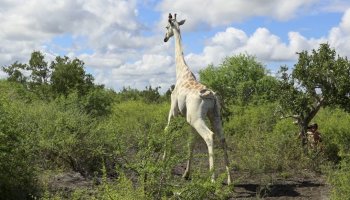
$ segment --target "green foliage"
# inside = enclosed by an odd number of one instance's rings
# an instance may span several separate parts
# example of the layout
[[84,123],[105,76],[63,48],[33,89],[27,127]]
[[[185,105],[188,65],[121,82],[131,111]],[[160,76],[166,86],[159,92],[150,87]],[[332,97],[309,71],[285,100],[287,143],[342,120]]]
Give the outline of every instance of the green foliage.
[[350,152],[350,131],[349,126],[350,114],[345,112],[341,109],[328,108],[321,110],[319,115],[314,119],[319,125],[319,129],[322,135],[323,142],[322,143],[324,150],[325,155],[327,159],[335,163],[338,163],[342,157],[346,157]]
[[157,87],[153,89],[151,86],[146,87],[146,89],[141,92],[141,94],[144,98],[147,103],[153,103],[151,102],[159,103],[161,99],[161,96],[158,90],[161,88],[159,87]]
[[[84,67],[84,62],[76,58],[72,59],[66,56],[62,57],[58,56],[49,66],[42,52],[34,51],[31,55],[28,64],[23,64],[16,62],[13,64],[8,66],[2,67],[3,71],[8,74],[8,81],[18,82],[27,85],[29,90],[35,93],[39,98],[50,101],[55,97],[62,95],[67,96],[73,92],[77,92],[81,96],[87,95],[90,91],[96,87],[100,88],[104,86],[94,85],[94,79],[92,75],[85,72]],[[26,77],[24,72],[30,73],[30,77]]]
[[333,172],[330,173],[329,179],[333,187],[332,188],[331,198],[337,200],[349,199],[350,195],[350,161],[348,156],[347,158],[342,161],[338,169]]
[[268,71],[265,68],[262,63],[258,62],[255,57],[243,54],[235,56],[228,57],[217,67],[210,65],[205,69],[200,71],[200,81],[212,89],[220,96],[222,104],[224,118],[228,119],[231,114],[228,108],[228,105],[241,105],[256,104],[256,105],[274,101],[277,99],[278,92],[276,92],[278,81],[274,78],[268,75]]
[[33,150],[27,141],[27,136],[28,132],[23,128],[20,118],[23,113],[22,109],[24,106],[20,104],[14,104],[2,96],[0,96],[0,173],[0,190],[1,198],[8,199],[24,199],[29,198],[37,192],[37,183],[35,177],[37,171],[33,161],[34,157]]
[[93,78],[90,74],[86,74],[84,68],[84,62],[76,58],[72,60],[65,56],[66,57],[56,57],[55,61],[51,62],[51,67],[53,70],[51,78],[52,89],[56,95],[63,95],[67,96],[71,91],[77,91],[81,95],[85,95],[93,86]]
[[82,103],[84,107],[84,110],[89,114],[96,117],[106,116],[110,114],[112,109],[112,104],[114,100],[115,94],[112,90],[106,90],[102,88],[98,87],[95,88],[90,90],[82,99]]
[[[111,116],[105,127],[113,128],[117,133],[118,140],[117,145],[117,155],[122,161],[121,165],[126,172],[131,172],[138,175],[137,181],[143,188],[146,195],[150,197],[161,197],[167,190],[166,184],[171,175],[171,168],[178,160],[180,154],[173,154],[165,160],[161,159],[165,148],[164,143],[166,138],[174,143],[174,140],[179,139],[179,135],[175,131],[170,135],[166,135],[163,130],[165,126],[166,115],[168,108],[168,104],[147,104],[141,101],[131,101],[116,105]],[[117,128],[113,125],[117,123]]]
[[[254,105],[248,106],[230,106],[229,109],[232,114],[229,119],[229,122],[225,123],[225,133],[232,135],[236,134],[243,135],[249,132],[253,132],[257,131],[260,133],[267,133],[272,132],[273,128],[276,123],[277,119],[274,112],[276,104],[272,103],[267,104],[258,106]],[[256,125],[259,126],[258,131]]]
[[238,104],[245,105],[260,98],[263,100],[269,101],[274,100],[275,96],[270,92],[278,82],[274,78],[269,77],[267,71],[262,64],[256,61],[255,57],[242,54],[237,56],[228,57],[217,67],[210,65],[205,69],[200,71],[200,80],[219,94],[226,105],[231,104]]
[[31,78],[31,83],[35,88],[35,85],[47,84],[50,76],[50,70],[48,66],[48,64],[44,59],[44,55],[39,51],[34,51],[33,53],[32,51],[31,57],[29,61],[29,65],[27,65],[27,70],[31,71],[30,80]]
[[26,86],[19,83],[13,82],[12,81],[10,82],[2,80],[0,80],[0,90],[1,96],[3,99],[12,100],[17,100],[29,103],[33,101],[38,99],[38,97],[34,94],[28,91]]
[[300,132],[304,135],[306,131],[307,126],[316,115],[321,107],[332,106],[338,105],[347,110],[350,106],[349,96],[350,92],[350,83],[349,78],[350,74],[350,63],[347,58],[337,57],[335,50],[330,48],[328,44],[321,44],[318,50],[313,50],[311,54],[306,51],[298,53],[299,57],[298,61],[290,76],[287,67],[281,67],[280,74],[281,83],[280,96],[281,113],[285,116],[291,116],[296,119],[300,128]]
[[23,72],[26,68],[26,65],[18,62],[16,62],[8,66],[3,66],[2,69],[4,72],[8,74],[8,76],[7,80],[13,82],[18,82],[23,84],[26,83],[27,79],[28,78],[24,76]]
[[235,167],[241,170],[247,170],[252,173],[277,172],[282,172],[294,169],[301,168],[304,163],[298,161],[305,160],[298,142],[298,132],[297,127],[287,120],[280,121],[275,114],[275,104],[271,103],[270,104],[255,106],[257,105],[243,106],[245,107],[235,106],[231,108],[233,114],[231,119],[225,123],[225,131],[229,148],[233,148],[235,150],[230,153],[232,162]]
[[101,185],[99,188],[99,192],[96,197],[96,199],[105,200],[115,199],[126,200],[138,200],[142,199],[146,200],[151,198],[147,197],[142,189],[142,187],[134,188],[132,181],[123,173],[121,173],[117,181],[113,182],[108,182],[106,174],[104,174],[104,177]]
[[[59,57],[48,66],[40,52],[34,52],[28,64],[15,63],[2,69],[9,74],[8,81],[0,80],[0,198],[13,199],[39,198],[44,199],[230,199],[233,195],[232,187],[222,185],[226,177],[224,173],[220,175],[215,183],[210,182],[207,167],[207,149],[195,149],[192,180],[183,180],[177,173],[181,172],[186,159],[188,134],[192,134],[191,128],[184,118],[175,118],[168,129],[164,131],[169,108],[169,91],[164,95],[159,94],[159,88],[147,87],[143,90],[125,88],[118,93],[93,83],[93,77],[84,71],[84,64],[81,60]],[[223,125],[232,169],[239,173],[261,174],[278,173],[285,177],[308,170],[323,173],[326,165],[329,173],[329,181],[333,186],[332,199],[343,199],[347,197],[349,189],[350,115],[342,109],[346,109],[348,94],[348,63],[347,59],[335,57],[335,51],[322,44],[320,49],[309,54],[305,51],[299,54],[299,62],[290,76],[287,68],[282,68],[280,80],[270,76],[262,64],[256,61],[254,57],[243,55],[228,58],[218,67],[211,66],[200,72],[202,81],[220,94],[224,102],[228,121]],[[322,136],[322,152],[306,151],[300,146],[298,136],[300,127],[293,125],[292,119],[279,120],[280,113],[276,112],[277,102],[278,98],[284,114],[299,115],[299,119],[315,120],[319,125]],[[43,177],[38,175],[48,171],[78,172],[88,181],[94,182],[90,187],[77,187],[71,190],[52,192]],[[216,147],[215,154],[216,172],[222,172],[223,152]],[[29,78],[23,75],[25,70],[32,74]],[[261,181],[267,187],[271,179]],[[161,159],[166,150],[167,156]],[[284,90],[276,91],[278,87]]]
[[159,91],[160,87],[153,88],[150,86],[145,86],[147,87],[143,90],[139,90],[130,88],[131,87],[125,87],[118,93],[117,97],[117,101],[120,102],[131,100],[141,100],[147,103],[160,103],[164,101],[164,98],[160,95]]
[[223,174],[217,178],[216,182],[211,182],[208,177],[210,177],[209,173],[204,173],[199,174],[198,172],[193,175],[196,178],[183,184],[181,187],[175,188],[174,193],[171,199],[184,199],[189,200],[204,199],[213,200],[228,199],[232,193],[232,186],[223,186],[222,184],[223,180],[228,176],[225,174]]
[[[311,55],[306,51],[299,53],[298,52],[299,58],[298,62],[295,66],[293,73],[293,78],[297,80],[297,83],[301,85],[301,87],[311,94],[312,98],[316,98],[317,92],[320,93],[325,105],[331,105],[337,103],[346,103],[343,105],[347,108],[349,104],[350,84],[348,80],[350,71],[350,62],[345,58],[336,55],[336,51],[330,48],[329,44],[321,44],[318,50],[313,50]],[[314,91],[318,89],[321,91]]]

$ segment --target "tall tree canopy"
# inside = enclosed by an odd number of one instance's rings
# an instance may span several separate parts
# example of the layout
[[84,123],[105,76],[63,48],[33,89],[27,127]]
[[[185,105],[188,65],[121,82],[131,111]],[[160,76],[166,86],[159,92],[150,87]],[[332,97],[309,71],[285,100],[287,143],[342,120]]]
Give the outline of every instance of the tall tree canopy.
[[16,60],[16,62],[8,66],[3,66],[2,69],[4,72],[8,74],[8,78],[6,78],[10,81],[17,82],[24,84],[25,82],[26,84],[27,78],[23,73],[23,72],[26,68],[26,65],[18,62]]
[[32,83],[36,85],[47,84],[50,76],[50,70],[48,66],[48,63],[45,61],[44,56],[40,51],[34,51],[33,53],[32,51],[31,57],[28,64],[26,69],[32,72],[30,76]]
[[297,64],[295,64],[294,69],[290,75],[288,72],[288,67],[281,67],[280,74],[281,83],[280,94],[280,99],[281,111],[284,117],[293,117],[299,126],[302,136],[306,133],[307,127],[321,107],[330,106],[338,106],[350,111],[350,64],[347,58],[339,57],[334,49],[330,48],[329,44],[321,44],[319,49],[310,51],[312,52],[303,51],[298,54],[299,58]]
[[262,63],[258,62],[255,57],[242,54],[237,56],[228,57],[217,67],[210,65],[205,69],[200,71],[200,78],[201,82],[208,86],[218,93],[221,99],[224,109],[224,115],[229,115],[228,111],[225,107],[231,104],[244,105],[252,103],[256,104],[273,101],[277,98],[277,94],[274,89],[277,88],[278,82],[274,77],[268,75],[268,72]]
[[93,76],[90,74],[86,74],[84,68],[84,62],[76,58],[72,60],[66,56],[64,57],[56,57],[55,61],[51,62],[51,67],[53,70],[51,78],[51,82],[53,91],[58,94],[68,95],[70,92],[75,90],[79,92],[80,95],[84,95],[94,86],[93,81]]

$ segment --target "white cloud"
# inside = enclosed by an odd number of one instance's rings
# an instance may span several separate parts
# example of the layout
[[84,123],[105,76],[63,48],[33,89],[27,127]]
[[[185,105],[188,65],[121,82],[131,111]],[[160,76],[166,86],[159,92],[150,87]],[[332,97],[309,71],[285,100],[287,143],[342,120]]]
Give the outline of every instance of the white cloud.
[[[118,71],[122,74],[132,74],[130,69],[138,70],[142,64],[151,64],[143,54],[158,54],[163,55],[168,53],[169,45],[164,45],[160,35],[142,36],[141,32],[147,28],[138,21],[138,5],[136,0],[125,0],[111,1],[91,0],[87,1],[75,0],[56,0],[52,1],[40,0],[32,0],[24,1],[18,0],[4,1],[0,1],[0,66],[8,65],[16,61],[27,63],[32,51],[39,50],[48,55],[47,59],[53,59],[60,51],[71,57],[77,57],[83,60],[89,71],[94,71],[99,72],[95,82],[104,83],[114,82],[111,80],[103,80],[113,78],[109,73],[114,69],[121,67]],[[67,35],[73,43],[61,47],[59,42],[55,43],[54,38],[65,38]],[[89,49],[91,52],[84,52],[84,49]],[[125,69],[125,65],[131,68]],[[130,71],[125,72],[121,69]],[[148,77],[143,76],[145,80]],[[133,81],[137,82],[137,78]]]
[[258,28],[252,35],[248,36],[244,31],[231,27],[222,32],[217,33],[214,37],[209,40],[208,45],[204,47],[203,53],[197,55],[193,54],[189,54],[187,57],[189,64],[192,64],[194,69],[198,70],[210,64],[216,65],[222,61],[226,56],[230,56],[241,53],[247,53],[255,56],[260,60],[265,62],[268,61],[275,61],[292,60],[296,58],[293,51],[297,48],[302,46],[298,41],[293,38],[294,34],[290,34],[289,38],[291,43],[295,43],[294,48],[290,48],[287,44],[283,43],[279,37],[271,33],[268,29],[264,28]]
[[288,32],[288,43],[283,42],[280,37],[272,33],[267,28],[257,28],[253,34],[248,35],[242,30],[231,27],[227,28],[225,31],[216,33],[208,42],[200,54],[189,53],[186,57],[187,60],[192,69],[196,72],[210,64],[218,65],[226,56],[230,56],[242,53],[247,53],[257,57],[257,59],[265,63],[274,62],[295,62],[297,58],[296,52],[300,52],[304,50],[310,50],[319,48],[319,44],[328,42],[340,55],[350,57],[350,8],[344,15],[339,25],[331,29],[328,35],[318,38],[307,38],[299,33],[297,32]]
[[348,9],[343,16],[339,26],[332,28],[330,32],[328,37],[329,39],[329,43],[336,48],[337,52],[344,56],[350,57],[350,9]]
[[4,72],[0,70],[0,79],[2,79],[6,77],[7,76],[5,72],[4,74]]
[[[163,43],[163,35],[143,35],[144,30],[148,31],[155,27],[145,27],[150,22],[140,23],[138,7],[140,3],[136,0],[119,0],[115,1],[99,0],[54,0],[50,1],[42,0],[1,0],[0,5],[0,66],[10,64],[17,60],[21,62],[27,62],[32,51],[37,50],[43,51],[51,59],[59,52],[64,52],[71,57],[77,57],[85,62],[88,70],[94,74],[97,82],[116,89],[128,86],[144,89],[146,85],[161,86],[163,91],[175,82],[175,68],[173,54],[174,47],[173,42]],[[350,9],[344,15],[339,25],[330,30],[329,35],[319,38],[308,38],[297,32],[288,32],[289,41],[283,41],[280,37],[263,27],[257,29],[251,34],[233,27],[227,27],[224,31],[216,33],[212,38],[208,39],[201,53],[187,53],[186,60],[195,74],[210,63],[218,64],[224,57],[240,53],[250,53],[265,62],[280,61],[292,61],[296,59],[296,51],[315,49],[319,43],[328,41],[340,53],[349,56],[350,48]],[[163,13],[159,23],[163,27],[168,13],[176,11],[180,18],[187,18],[185,29],[192,29],[203,25],[207,27],[222,26],[230,26],[234,22],[242,21],[255,16],[264,16],[278,20],[289,20],[312,6],[319,4],[320,0],[297,0],[291,1],[273,0],[269,1],[253,0],[234,0],[230,1],[218,0],[214,1],[206,0],[195,0],[191,1],[179,0],[175,1],[165,0],[158,4],[158,9]],[[73,40],[71,45],[63,46],[53,42],[56,37],[69,36]],[[344,5],[345,0],[339,0],[331,6]],[[146,0],[154,5],[158,3],[153,0]],[[0,77],[4,77],[4,73],[0,72]],[[91,51],[83,52],[86,48]]]
[[118,90],[125,86],[129,86],[135,88],[144,89],[146,85],[150,85],[153,87],[161,86],[161,91],[166,91],[175,81],[175,73],[174,60],[171,56],[155,54],[144,54],[141,59],[132,63],[127,63],[122,65],[118,68],[107,69],[96,71],[96,81],[104,84],[108,87],[112,87]]
[[320,4],[319,7],[321,7],[313,10],[316,11],[333,12],[340,12],[342,13],[346,11],[350,6],[350,2],[347,0],[323,0],[318,4]]
[[275,0],[264,1],[260,0],[233,0],[229,1],[225,0],[191,0],[193,1],[181,0],[174,1],[172,0],[163,0],[158,6],[163,13],[163,21],[166,21],[167,14],[170,13],[177,12],[181,18],[188,18],[188,28],[193,28],[204,23],[212,27],[220,25],[227,25],[233,22],[238,22],[251,17],[258,16],[267,16],[279,20],[287,20],[294,17],[298,12],[300,10],[316,3],[319,0],[295,0],[291,1]]
[[172,63],[173,62],[171,57],[169,56],[155,55],[147,55],[147,54],[142,56],[142,59],[133,63],[127,63],[118,68],[112,70],[113,74],[113,76],[117,77],[128,76],[134,76],[153,75],[160,74],[168,72]]
[[[87,48],[93,49],[96,55],[113,52],[115,53],[116,46],[120,49],[128,49],[141,48],[149,45],[151,39],[145,38],[145,43],[139,33],[142,26],[137,19],[137,5],[136,0],[105,1],[95,0],[84,1],[76,0],[56,0],[52,1],[40,0],[30,0],[26,1],[16,0],[11,1],[1,1],[0,6],[1,10],[0,15],[0,26],[2,30],[0,33],[0,45],[2,48],[0,52],[0,57],[5,55],[11,55],[11,57],[0,61],[0,65],[8,64],[18,59],[23,62],[27,61],[32,50],[50,51],[46,44],[52,44],[53,38],[65,35],[72,35],[74,40],[80,37],[86,37],[85,44],[80,44]],[[74,50],[68,48],[65,50]]]

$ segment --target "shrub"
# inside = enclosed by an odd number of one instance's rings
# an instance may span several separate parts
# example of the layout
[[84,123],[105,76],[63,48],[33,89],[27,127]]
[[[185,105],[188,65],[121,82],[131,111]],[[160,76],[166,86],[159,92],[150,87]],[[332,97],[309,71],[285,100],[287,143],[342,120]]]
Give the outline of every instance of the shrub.
[[349,199],[350,195],[350,160],[348,156],[347,158],[342,160],[338,169],[333,172],[330,173],[329,180],[332,185],[332,187],[331,198],[337,200]]
[[27,199],[38,192],[37,182],[35,177],[37,170],[33,161],[35,156],[33,150],[27,141],[27,136],[29,133],[22,129],[21,124],[20,117],[23,112],[21,109],[25,108],[20,104],[16,104],[19,102],[10,102],[6,99],[0,97],[0,174],[0,196],[4,199]]
[[79,106],[79,104],[70,103],[70,99],[60,101],[55,101],[47,104],[39,103],[33,104],[28,108],[28,112],[23,120],[28,130],[32,132],[30,139],[36,148],[37,152],[43,159],[38,159],[39,164],[45,169],[60,168],[68,168],[80,173],[84,176],[92,176],[95,171],[100,171],[104,157],[108,155],[106,151],[108,150],[112,151],[103,140],[105,137],[96,128],[98,123],[85,112]]
[[[166,147],[164,145],[167,140],[171,144],[181,143],[180,137],[181,131],[181,127],[177,132],[175,131],[168,134],[164,132],[168,107],[168,104],[147,104],[141,101],[130,101],[114,105],[113,109],[113,113],[110,117],[105,126],[115,133],[116,137],[118,138],[117,143],[116,156],[121,161],[120,165],[126,174],[132,174],[136,175],[135,182],[142,187],[147,196],[156,198],[161,196],[166,192],[167,188],[166,184],[170,177],[172,166],[178,163],[180,154],[171,154],[163,161],[162,156]],[[177,146],[169,145],[167,148],[175,149]],[[172,125],[176,126],[176,122]],[[176,142],[173,140],[179,140]]]

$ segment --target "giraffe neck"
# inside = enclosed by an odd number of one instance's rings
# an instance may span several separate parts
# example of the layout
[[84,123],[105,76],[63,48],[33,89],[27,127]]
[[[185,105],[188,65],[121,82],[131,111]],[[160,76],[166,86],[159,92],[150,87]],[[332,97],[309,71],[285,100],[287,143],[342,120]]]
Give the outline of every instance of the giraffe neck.
[[192,74],[190,70],[186,63],[184,58],[182,45],[181,36],[180,32],[178,30],[174,29],[175,47],[175,53],[176,71],[176,77],[178,81],[184,74],[186,74],[190,73]]

